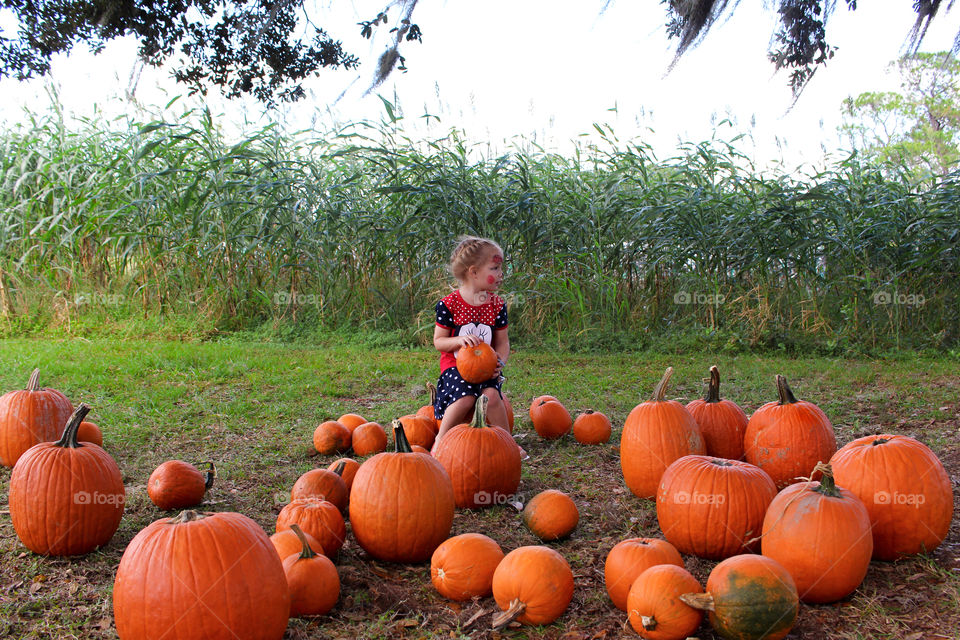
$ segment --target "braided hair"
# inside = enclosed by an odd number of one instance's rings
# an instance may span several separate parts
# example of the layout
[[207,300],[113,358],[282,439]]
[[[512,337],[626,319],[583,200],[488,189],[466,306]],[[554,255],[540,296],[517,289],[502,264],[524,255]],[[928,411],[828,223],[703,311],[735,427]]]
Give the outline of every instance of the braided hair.
[[459,281],[465,280],[467,272],[471,266],[478,266],[483,264],[492,253],[503,253],[501,247],[495,242],[491,240],[474,236],[461,236],[450,257],[449,269],[454,277]]

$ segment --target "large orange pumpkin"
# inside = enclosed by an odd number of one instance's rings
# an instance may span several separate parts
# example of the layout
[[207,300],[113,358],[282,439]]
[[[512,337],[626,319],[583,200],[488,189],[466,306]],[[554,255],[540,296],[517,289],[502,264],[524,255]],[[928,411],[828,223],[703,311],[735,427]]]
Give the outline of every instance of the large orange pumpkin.
[[682,567],[670,563],[651,567],[640,574],[633,583],[629,591],[627,602],[628,620],[633,628],[640,636],[649,640],[683,640],[694,633],[702,622],[703,612],[688,605],[680,599],[680,595],[702,593],[703,589],[697,580]]
[[159,508],[165,510],[180,510],[195,506],[202,502],[205,492],[212,487],[215,476],[215,468],[213,463],[207,463],[209,466],[204,475],[194,465],[178,460],[168,460],[157,467],[150,475],[147,486],[148,495],[153,503]]
[[375,558],[389,562],[414,563],[429,560],[436,548],[449,536],[455,509],[454,495],[450,477],[439,462],[428,454],[412,452],[401,422],[394,421],[394,434],[396,451],[377,454],[364,462],[356,474],[351,492],[349,509],[353,533],[361,547]]
[[774,483],[764,471],[746,462],[696,455],[682,457],[671,464],[662,475],[656,499],[658,521],[666,539],[681,552],[716,560],[759,549],[759,536],[767,508],[777,493]]
[[953,513],[953,495],[950,477],[937,457],[927,446],[908,436],[884,434],[856,439],[837,451],[830,461],[837,482],[862,500],[871,518],[874,547],[873,558],[881,560],[893,560],[908,555],[935,549],[947,537]]
[[9,510],[15,532],[26,547],[35,553],[49,555],[78,555],[87,553],[108,543],[118,528],[124,510],[125,492],[120,469],[108,453],[95,444],[77,442],[77,429],[90,408],[81,403],[69,419],[58,442],[42,442],[33,446],[20,457],[10,477]]
[[507,553],[494,572],[492,587],[493,595],[498,606],[504,611],[493,618],[493,625],[495,629],[505,626],[514,620],[527,625],[543,625],[552,623],[565,611],[571,602],[574,588],[573,575],[568,563],[556,550],[543,546],[524,546]]
[[441,595],[452,600],[462,601],[477,597],[486,597],[492,593],[492,583],[494,571],[505,556],[497,542],[482,534],[476,533],[467,533],[449,538],[436,548],[431,558],[431,582]]
[[670,366],[654,391],[653,398],[636,406],[627,417],[621,436],[620,449],[621,465],[625,481],[629,489],[638,497],[653,498],[656,494],[662,474],[671,463],[686,455],[695,454],[704,455],[706,450],[699,426],[683,405],[676,401],[664,399],[667,385],[673,372]]
[[780,563],[793,577],[801,600],[813,603],[825,603],[843,599],[858,587],[867,573],[873,548],[870,519],[865,506],[853,493],[836,485],[830,465],[818,465],[822,475],[820,482],[796,483],[782,490],[770,504],[763,522],[762,553]]
[[626,610],[628,593],[634,580],[648,568],[663,564],[671,564],[680,567],[684,566],[682,557],[675,547],[665,540],[650,538],[631,538],[620,542],[613,547],[606,557],[604,569],[605,586],[613,604],[621,610]]
[[186,511],[175,517],[157,520],[139,532],[128,545],[119,563],[113,590],[113,605],[117,633],[121,640],[157,640],[173,638],[203,638],[207,640],[234,640],[238,638],[279,640],[285,635],[290,611],[290,596],[281,561],[266,534],[252,519],[237,513],[201,513]]
[[25,389],[11,391],[0,397],[0,463],[7,467],[13,467],[21,455],[32,446],[41,442],[57,441],[73,411],[70,401],[59,391],[47,388],[41,388],[39,384],[39,369],[34,369]]
[[830,420],[814,403],[797,400],[783,376],[777,374],[776,379],[779,400],[762,405],[750,418],[744,435],[745,459],[767,472],[779,489],[807,477],[818,479],[817,475],[810,476],[818,462],[828,462],[836,450],[836,440]]
[[498,365],[498,355],[488,343],[482,342],[472,347],[465,346],[459,349],[456,354],[456,367],[464,381],[474,384],[478,384],[488,381],[493,377]]
[[685,406],[700,426],[708,455],[723,458],[740,460],[744,458],[744,435],[748,422],[748,418],[742,409],[733,401],[719,398],[720,376],[716,366],[711,366],[710,371],[710,379],[706,395],[703,399],[695,399]]
[[530,419],[537,433],[545,439],[559,439],[571,430],[573,423],[572,417],[562,403],[551,396],[542,396],[534,399],[529,410]]
[[575,503],[568,495],[560,491],[551,489],[540,492],[529,501],[523,509],[522,516],[524,523],[531,532],[542,540],[551,541],[569,536],[576,527],[579,519],[579,513]]

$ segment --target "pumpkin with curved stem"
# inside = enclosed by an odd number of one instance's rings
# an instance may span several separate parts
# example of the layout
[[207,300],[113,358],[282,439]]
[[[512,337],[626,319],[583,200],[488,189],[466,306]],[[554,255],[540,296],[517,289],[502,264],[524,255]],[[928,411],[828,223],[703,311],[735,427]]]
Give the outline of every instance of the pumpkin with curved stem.
[[518,447],[508,432],[499,427],[486,425],[485,420],[488,398],[482,395],[476,405],[474,423],[454,426],[437,444],[433,455],[446,471],[451,479],[456,507],[464,508],[479,508],[493,505],[516,493],[521,477],[521,461]]
[[716,366],[710,366],[710,379],[705,398],[692,401],[685,406],[698,424],[704,439],[707,455],[738,460],[744,459],[744,435],[748,422],[747,416],[737,404],[727,399],[720,399],[720,376]]
[[344,425],[337,421],[324,421],[316,429],[313,436],[313,440],[314,446],[318,453],[325,455],[329,455],[342,452],[348,450],[351,445],[351,432]]
[[683,456],[693,454],[704,455],[706,451],[699,427],[696,422],[682,404],[673,400],[665,400],[666,387],[674,370],[669,366],[654,392],[653,398],[636,406],[626,418],[621,436],[620,448],[621,466],[627,487],[638,497],[652,498],[656,495],[661,476],[670,464]]
[[847,596],[859,586],[867,573],[873,549],[870,520],[866,507],[853,493],[836,485],[830,464],[816,467],[822,474],[820,482],[798,483],[789,486],[779,493],[769,506],[763,523],[762,554],[780,563],[793,576],[801,601],[815,603],[834,602]]
[[439,422],[436,418],[434,406],[437,392],[435,385],[431,382],[429,382],[425,385],[429,395],[429,404],[422,406],[417,410],[416,415],[434,421],[439,427]]
[[633,628],[640,636],[649,640],[683,640],[694,633],[699,627],[703,618],[702,611],[689,606],[680,599],[682,594],[702,593],[703,589],[697,580],[682,567],[671,564],[652,566],[639,575],[630,587],[627,603],[628,620]]
[[313,469],[302,474],[294,484],[290,494],[291,501],[314,498],[326,500],[334,504],[341,512],[345,512],[348,504],[348,491],[342,475],[347,462],[341,461],[332,471],[328,469]]
[[601,412],[596,412],[591,410],[587,410],[579,415],[573,424],[573,433],[576,440],[582,444],[602,444],[608,442],[611,435],[612,427],[609,418]]
[[390,562],[415,563],[429,560],[436,548],[449,536],[455,509],[454,495],[450,477],[439,462],[428,454],[412,452],[400,421],[394,421],[395,452],[380,453],[365,461],[356,474],[350,498],[350,513],[352,529],[359,545],[374,558]]
[[[348,496],[352,488],[352,484],[357,471],[359,469],[360,463],[351,458],[341,458],[331,463],[327,468],[329,470],[339,474],[347,488]],[[337,472],[338,467],[343,464],[341,471]]]
[[545,439],[556,439],[560,438],[570,431],[573,421],[569,413],[562,403],[550,396],[541,396],[533,401],[529,411],[531,421],[538,435]]
[[708,618],[713,629],[722,637],[729,640],[779,640],[787,635],[795,624],[799,609],[799,601],[796,587],[790,573],[774,560],[764,556],[746,554],[728,558],[715,566],[708,577],[705,594],[694,593],[681,595],[680,599],[690,606],[709,612]]
[[[302,552],[302,542],[299,535],[295,533],[292,527],[278,532],[270,536],[270,540],[277,552],[281,560],[292,554]],[[302,531],[303,536],[307,539],[307,543],[314,552],[324,554],[322,544],[311,535]]]
[[474,384],[479,384],[491,380],[498,366],[498,356],[494,349],[487,342],[482,342],[474,346],[463,346],[456,352],[456,367],[464,381]]
[[227,512],[204,514],[187,510],[175,517],[157,520],[139,532],[125,549],[117,570],[113,591],[113,607],[117,633],[121,640],[152,640],[201,637],[207,640],[235,640],[239,638],[282,639],[287,627],[290,608],[290,594],[281,561],[265,533],[254,521],[240,514]]
[[605,586],[613,604],[621,610],[626,610],[628,593],[634,580],[647,569],[656,565],[671,564],[680,567],[684,566],[683,560],[679,552],[668,541],[652,538],[631,538],[620,542],[613,547],[605,559],[604,574]]
[[504,611],[493,618],[493,629],[500,629],[515,620],[525,625],[543,625],[552,623],[565,611],[571,602],[574,588],[573,575],[568,563],[557,551],[545,546],[524,546],[507,553],[494,572],[492,586],[493,595],[497,605]]
[[180,510],[198,505],[202,501],[206,491],[213,486],[215,475],[215,468],[213,462],[208,462],[209,467],[203,474],[194,465],[178,460],[169,460],[158,466],[150,475],[147,486],[148,494],[152,502],[159,508],[165,510]]
[[358,414],[354,413],[348,413],[339,417],[336,421],[343,425],[352,434],[357,427],[368,422],[367,420]]
[[837,483],[849,490],[864,503],[872,523],[873,559],[894,560],[909,555],[935,549],[947,536],[953,515],[953,494],[951,480],[939,459],[927,446],[908,436],[884,434],[856,439],[837,451],[830,461]]
[[809,476],[815,481],[820,477],[812,471],[818,462],[828,462],[836,450],[836,441],[832,425],[826,415],[813,403],[797,400],[783,375],[776,375],[779,400],[762,405],[750,418],[744,436],[745,457],[746,461],[759,467],[768,473],[779,489]]
[[346,537],[346,529],[343,517],[339,509],[331,503],[325,500],[313,498],[307,498],[294,501],[284,506],[277,517],[276,526],[276,532],[288,530],[291,524],[296,523],[307,533],[319,541],[325,555],[333,559],[342,546]]
[[382,452],[386,450],[388,440],[384,428],[379,424],[375,422],[367,422],[354,429],[352,436],[352,446],[354,453],[358,456],[365,456]]
[[405,436],[409,444],[422,446],[429,451],[433,446],[438,430],[437,422],[412,414],[400,417],[399,421],[402,425],[404,430]]
[[449,538],[436,548],[431,558],[431,581],[439,593],[446,598],[458,601],[464,601],[476,597],[486,597],[492,593],[492,583],[494,571],[505,556],[497,542],[486,536],[478,533],[467,533]]
[[22,454],[35,444],[54,441],[60,438],[64,427],[74,410],[69,400],[59,391],[47,388],[41,388],[39,382],[40,369],[34,369],[25,389],[11,391],[0,397],[0,463],[7,467],[13,467]]
[[764,471],[746,462],[698,455],[683,456],[671,464],[662,476],[656,498],[657,518],[666,539],[681,552],[716,560],[759,549],[759,537],[767,508],[778,493],[773,482]]
[[290,592],[290,617],[326,614],[333,608],[339,598],[340,588],[339,578],[335,565],[325,556],[314,552],[300,527],[294,523],[291,528],[301,541],[301,553],[288,555],[282,564]]
[[542,540],[551,541],[569,536],[576,527],[579,519],[579,513],[575,503],[568,495],[560,491],[551,489],[543,491],[532,498],[525,506],[522,513],[524,523],[531,532]]
[[33,552],[46,555],[78,555],[87,553],[108,543],[118,528],[124,510],[125,492],[121,473],[116,463],[108,453],[95,444],[77,442],[77,431],[90,407],[81,403],[71,416],[59,441],[38,443],[24,453],[14,467],[9,484],[9,510],[15,532],[24,545]]
[[78,431],[78,441],[85,442],[90,442],[98,446],[103,447],[103,437],[102,432],[96,424],[92,422],[85,421],[80,424]]

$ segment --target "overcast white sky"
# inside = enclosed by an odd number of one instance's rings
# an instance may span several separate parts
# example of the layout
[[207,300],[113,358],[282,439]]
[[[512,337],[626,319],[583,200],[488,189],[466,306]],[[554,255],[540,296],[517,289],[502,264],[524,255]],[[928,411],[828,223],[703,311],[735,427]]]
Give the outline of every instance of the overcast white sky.
[[[776,24],[775,12],[760,8],[770,2],[742,2],[730,19],[716,26],[704,42],[685,56],[669,75],[664,75],[673,57],[673,45],[664,34],[665,13],[660,3],[649,0],[616,0],[601,14],[604,1],[487,0],[483,2],[420,0],[414,18],[424,32],[423,44],[409,43],[403,50],[410,72],[396,74],[374,93],[364,95],[384,40],[362,40],[356,22],[375,16],[383,1],[357,0],[350,2],[319,2],[311,16],[364,61],[361,72],[331,71],[309,85],[311,99],[267,115],[253,102],[228,102],[211,95],[210,108],[228,121],[259,126],[277,118],[292,128],[315,126],[322,130],[332,117],[344,121],[379,117],[383,110],[377,92],[392,99],[396,95],[408,121],[418,121],[425,109],[442,120],[424,135],[441,135],[452,126],[463,128],[472,140],[489,142],[504,150],[520,135],[553,149],[568,149],[570,140],[593,131],[593,122],[611,124],[620,139],[638,138],[653,145],[661,159],[674,154],[678,140],[698,141],[711,137],[719,119],[732,118],[734,127],[722,127],[717,134],[728,139],[741,132],[751,136],[739,147],[762,165],[782,158],[789,166],[805,163],[817,164],[842,143],[836,132],[843,98],[863,91],[893,88],[893,79],[885,74],[886,64],[898,56],[913,17],[910,0],[863,1],[856,12],[849,12],[842,1],[828,23],[828,40],[839,48],[836,57],[821,69],[792,111],[786,73],[774,75],[765,55]],[[80,49],[68,58],[56,60],[50,80],[19,84],[5,79],[0,117],[10,123],[23,118],[23,107],[43,111],[47,102],[45,85],[52,81],[69,112],[89,116],[96,108],[109,115],[134,110],[123,98],[134,67],[134,44],[128,42],[111,45],[97,58]],[[161,71],[144,70],[134,92],[138,100],[156,110],[182,91]],[[921,49],[934,52],[949,48],[960,26],[960,9],[936,19]]]

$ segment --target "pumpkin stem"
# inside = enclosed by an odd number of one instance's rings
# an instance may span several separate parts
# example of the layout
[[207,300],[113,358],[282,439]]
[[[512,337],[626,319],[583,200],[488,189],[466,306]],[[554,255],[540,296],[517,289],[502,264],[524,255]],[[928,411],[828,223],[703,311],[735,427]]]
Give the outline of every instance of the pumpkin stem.
[[297,536],[299,538],[302,545],[302,550],[299,555],[299,559],[308,559],[316,556],[317,554],[313,551],[300,527],[297,523],[291,523],[290,528]]
[[179,514],[169,519],[168,522],[172,524],[182,524],[182,523],[200,520],[208,516],[205,514],[193,510],[184,510]]
[[680,600],[692,608],[703,611],[715,611],[715,606],[713,594],[707,593],[688,593],[679,595]]
[[400,453],[412,453],[413,451],[405,434],[402,423],[398,420],[394,420],[392,423],[394,433],[395,445],[395,452]]
[[814,491],[830,497],[840,497],[841,493],[836,486],[834,477],[832,467],[829,463],[825,464],[819,461],[814,469],[812,474],[817,472],[821,472],[820,486]]
[[644,629],[648,631],[652,631],[656,629],[657,625],[657,622],[655,618],[651,616],[641,616],[641,623]]
[[79,448],[85,445],[78,443],[77,434],[80,424],[91,410],[90,406],[82,402],[74,411],[70,417],[64,429],[62,436],[55,444],[56,447]]
[[428,382],[426,386],[430,396],[430,405],[433,406],[435,405],[437,392],[435,385],[432,382]]
[[510,608],[493,617],[492,624],[492,630],[498,630],[508,625],[518,617],[523,614],[526,609],[526,604],[519,601],[519,599],[514,599],[510,604]]
[[776,377],[776,381],[780,405],[797,403],[798,401],[789,386],[785,377],[778,374]]
[[876,446],[884,444],[890,441],[888,440],[890,439],[886,438],[878,437],[878,438],[871,442],[871,446]]
[[482,428],[486,427],[486,413],[489,400],[488,396],[482,395],[476,403],[476,409],[473,423],[470,425],[474,428]]
[[715,366],[711,366],[709,371],[710,373],[710,377],[707,392],[703,402],[710,403],[716,403],[720,402],[720,395],[719,391],[720,383],[720,378],[718,368]]
[[35,368],[32,373],[28,381],[26,388],[27,391],[37,391],[41,390],[39,383],[39,378],[40,372],[39,368]]
[[210,461],[199,463],[201,465],[209,465],[205,473],[206,477],[205,482],[205,489],[208,490],[213,486],[216,475],[216,469],[214,463]]
[[673,371],[673,367],[668,367],[665,372],[661,380],[656,387],[654,391],[653,400],[655,402],[660,402],[664,400],[667,385],[672,375]]
[[336,474],[342,478],[346,463],[346,461],[340,461],[337,465],[333,470]]

